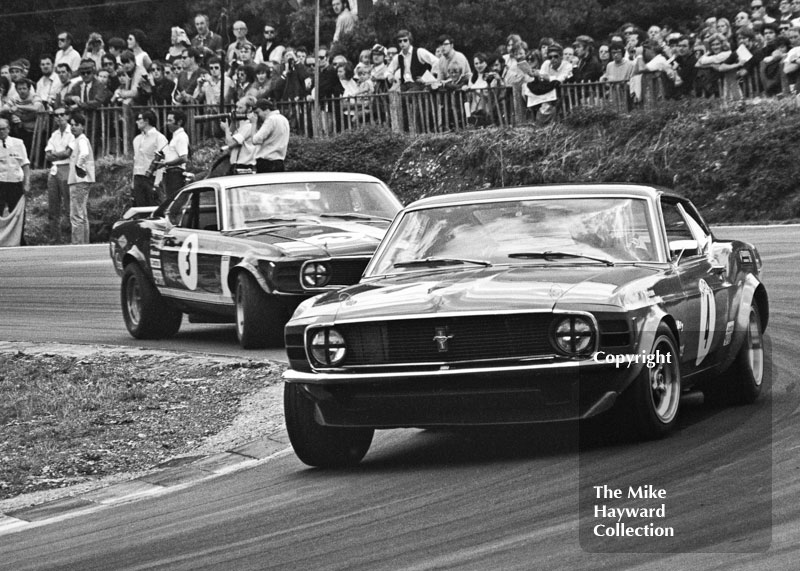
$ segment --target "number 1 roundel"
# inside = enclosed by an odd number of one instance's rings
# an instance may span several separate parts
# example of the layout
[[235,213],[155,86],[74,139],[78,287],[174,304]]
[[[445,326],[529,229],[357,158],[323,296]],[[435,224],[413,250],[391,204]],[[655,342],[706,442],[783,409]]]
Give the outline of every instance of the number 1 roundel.
[[716,310],[714,294],[712,289],[705,280],[701,279],[698,285],[700,292],[700,316],[698,349],[696,361],[696,365],[700,364],[708,354],[712,343],[716,318]]
[[185,239],[180,248],[178,255],[178,267],[181,278],[186,287],[190,290],[195,290],[197,287],[198,276],[197,261],[198,239],[197,234],[191,234]]

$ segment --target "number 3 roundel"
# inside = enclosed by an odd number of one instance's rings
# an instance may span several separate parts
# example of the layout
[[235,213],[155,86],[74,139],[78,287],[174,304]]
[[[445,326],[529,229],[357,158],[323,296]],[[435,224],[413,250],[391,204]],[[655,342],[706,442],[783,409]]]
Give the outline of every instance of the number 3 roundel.
[[184,241],[180,248],[178,255],[178,267],[181,278],[186,287],[190,290],[196,290],[198,278],[197,262],[198,238],[196,234],[190,234]]

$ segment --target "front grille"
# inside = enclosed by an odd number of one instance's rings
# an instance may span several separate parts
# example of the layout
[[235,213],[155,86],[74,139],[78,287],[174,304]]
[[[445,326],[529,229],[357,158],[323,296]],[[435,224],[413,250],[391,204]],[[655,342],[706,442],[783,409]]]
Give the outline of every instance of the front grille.
[[421,319],[388,321],[354,324],[343,324],[336,327],[345,338],[348,350],[345,360],[341,366],[388,365],[398,365],[414,363],[439,363],[464,362],[491,359],[513,359],[550,356],[555,352],[548,339],[553,317],[551,313],[532,313],[527,314],[436,317]]

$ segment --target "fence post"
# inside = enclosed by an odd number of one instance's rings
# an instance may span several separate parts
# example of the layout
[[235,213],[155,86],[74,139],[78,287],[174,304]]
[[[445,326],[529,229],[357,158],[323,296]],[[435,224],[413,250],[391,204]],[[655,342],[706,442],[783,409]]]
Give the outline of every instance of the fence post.
[[515,125],[519,125],[525,123],[526,113],[526,107],[523,105],[522,88],[521,84],[512,86],[512,110],[515,120]]

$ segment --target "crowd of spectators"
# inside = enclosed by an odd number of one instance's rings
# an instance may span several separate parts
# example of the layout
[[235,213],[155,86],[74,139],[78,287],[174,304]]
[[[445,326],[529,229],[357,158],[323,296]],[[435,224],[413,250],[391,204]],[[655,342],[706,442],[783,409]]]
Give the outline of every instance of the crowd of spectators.
[[[514,33],[492,53],[480,52],[467,57],[449,34],[438,37],[435,46],[415,46],[411,30],[398,31],[395,45],[365,45],[355,62],[348,59],[341,47],[345,38],[353,33],[356,21],[347,0],[331,0],[337,17],[335,36],[315,54],[288,39],[278,37],[278,28],[269,22],[257,31],[257,41],[243,20],[232,24],[234,41],[227,46],[221,36],[211,30],[208,16],[199,13],[194,19],[194,36],[178,26],[172,28],[169,48],[164,55],[147,53],[148,40],[143,30],[131,29],[126,37],[104,38],[91,32],[82,50],[76,48],[74,37],[65,30],[57,35],[57,51],[40,56],[36,73],[27,59],[18,59],[0,68],[0,113],[10,119],[13,133],[29,146],[37,113],[62,108],[85,111],[116,104],[173,106],[193,103],[217,109],[221,101],[232,105],[243,97],[297,102],[311,98],[316,88],[322,100],[344,96],[357,106],[371,95],[394,90],[483,90],[488,87],[519,86],[528,106],[540,117],[548,117],[557,103],[554,88],[563,82],[629,82],[632,101],[641,97],[640,74],[649,71],[663,72],[668,98],[738,96],[746,82],[755,82],[765,94],[794,93],[800,73],[800,0],[781,0],[774,11],[762,0],[753,0],[732,19],[710,16],[700,30],[688,30],[667,21],[644,28],[629,22],[605,39],[582,35],[570,40],[548,38],[526,39]],[[471,100],[471,113],[480,113],[485,101],[477,96]],[[319,67],[319,86],[314,86],[314,68]],[[39,78],[35,83],[28,77],[31,72]]]

